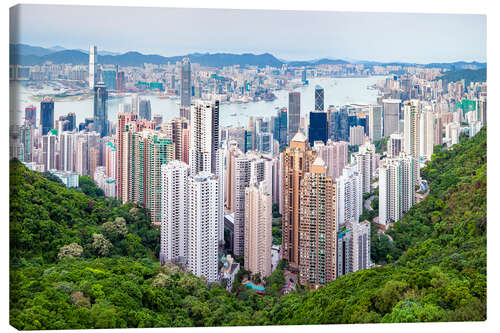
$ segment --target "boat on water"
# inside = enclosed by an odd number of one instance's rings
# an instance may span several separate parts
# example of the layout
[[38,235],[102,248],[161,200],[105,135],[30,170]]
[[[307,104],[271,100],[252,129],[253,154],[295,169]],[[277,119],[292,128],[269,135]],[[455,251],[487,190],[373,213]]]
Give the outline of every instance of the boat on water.
[[238,115],[235,113],[231,113],[230,116],[234,116],[233,117]]

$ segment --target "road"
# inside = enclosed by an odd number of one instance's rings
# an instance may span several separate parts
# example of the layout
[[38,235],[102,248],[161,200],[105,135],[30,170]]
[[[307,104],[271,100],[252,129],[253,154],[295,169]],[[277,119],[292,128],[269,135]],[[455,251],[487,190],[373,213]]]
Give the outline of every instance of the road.
[[365,209],[369,210],[373,210],[372,206],[371,208],[371,203],[375,197],[375,195],[370,196],[367,200],[366,198],[364,205]]

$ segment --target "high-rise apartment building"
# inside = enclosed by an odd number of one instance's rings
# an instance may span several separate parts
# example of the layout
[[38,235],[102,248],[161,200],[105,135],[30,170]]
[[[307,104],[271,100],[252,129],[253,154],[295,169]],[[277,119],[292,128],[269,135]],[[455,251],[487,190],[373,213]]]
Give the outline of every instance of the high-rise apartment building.
[[390,136],[387,143],[387,157],[391,158],[395,158],[399,156],[399,155],[401,151],[402,153],[404,144],[403,143],[403,135],[400,133],[394,133],[390,135]]
[[195,275],[199,277],[203,276],[208,282],[214,282],[218,281],[218,240],[219,216],[218,209],[219,205],[218,201],[220,197],[218,193],[219,186],[217,177],[207,171],[203,171],[188,179],[189,203],[188,234],[188,257],[187,268]]
[[161,263],[170,262],[186,265],[188,256],[188,241],[189,205],[189,189],[188,185],[189,175],[189,166],[183,162],[175,160],[161,166],[161,238],[160,259]]
[[420,100],[412,100],[404,103],[404,152],[407,154],[412,156],[416,162],[417,167],[414,171],[415,173],[414,177],[417,182],[419,178],[419,170],[418,165],[421,154],[420,151],[421,146],[420,142],[421,138],[421,133],[420,129],[421,123]]
[[188,160],[184,160],[184,156],[186,152],[186,150],[189,151],[189,143],[190,142],[186,141],[185,131],[189,131],[189,123],[188,119],[176,117],[165,123],[161,124],[161,131],[167,135],[171,139],[174,144],[174,148],[175,154],[173,159],[183,161],[188,164]]
[[378,156],[375,152],[375,146],[367,142],[359,147],[359,152],[352,154],[352,161],[356,163],[360,175],[362,180],[362,194],[369,193],[371,192],[371,184],[375,174],[376,167]]
[[401,220],[404,213],[408,212],[415,202],[415,186],[416,182],[414,169],[416,168],[416,160],[410,155],[402,152],[398,158],[386,159],[379,169],[379,223],[385,225]]
[[306,172],[301,183],[300,194],[300,215],[299,232],[300,236],[299,243],[300,263],[299,261],[300,280],[301,284],[318,287],[336,279],[336,185],[334,180],[328,176],[324,161],[318,155],[312,165],[309,172]]
[[89,49],[89,77],[88,75],[89,81],[89,89],[93,90],[98,80],[98,72],[97,74],[98,66],[98,59],[97,46],[93,45],[91,45]]
[[42,136],[42,151],[44,170],[47,171],[57,169],[56,161],[57,157],[57,142],[58,136],[56,130],[50,130],[47,134]]
[[290,92],[289,95],[288,119],[288,137],[287,141],[290,141],[293,136],[299,131],[300,123],[300,111],[301,113],[300,106],[300,92]]
[[358,167],[355,163],[349,165],[344,168],[341,176],[336,181],[336,191],[337,195],[336,202],[336,212],[337,230],[351,223],[359,221],[359,217],[362,213],[362,177],[358,171]]
[[327,174],[334,179],[337,179],[342,173],[343,168],[348,164],[348,142],[342,141],[335,142],[329,139],[326,144],[326,145],[321,142],[315,142],[314,149],[319,155],[325,163],[327,170]]
[[305,136],[299,131],[290,142],[290,146],[285,149],[283,153],[283,168],[282,181],[283,209],[282,228],[283,240],[282,247],[283,259],[287,260],[291,268],[298,271],[300,258],[299,247],[300,203],[300,190],[301,182],[305,173],[309,172],[310,168],[314,161],[316,154],[310,147]]
[[351,126],[349,129],[349,142],[351,146],[357,146],[363,144],[365,136],[364,133],[364,127],[362,126]]
[[245,219],[244,256],[245,270],[249,271],[253,274],[260,274],[261,277],[268,277],[271,273],[271,257],[272,235],[272,202],[271,195],[267,190],[265,184],[254,181],[250,186],[245,189]]
[[421,114],[420,134],[420,157],[430,160],[433,153],[434,148],[435,130],[436,122],[435,124],[436,119],[435,115],[430,108],[424,108],[424,110]]

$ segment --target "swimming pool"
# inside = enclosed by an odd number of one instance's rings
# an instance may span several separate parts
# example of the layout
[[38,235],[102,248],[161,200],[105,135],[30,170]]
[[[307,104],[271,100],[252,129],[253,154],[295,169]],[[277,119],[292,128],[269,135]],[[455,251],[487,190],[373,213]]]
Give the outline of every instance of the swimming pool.
[[262,286],[257,286],[251,282],[247,282],[246,284],[245,282],[245,286],[250,288],[254,290],[263,291],[265,291],[265,288]]

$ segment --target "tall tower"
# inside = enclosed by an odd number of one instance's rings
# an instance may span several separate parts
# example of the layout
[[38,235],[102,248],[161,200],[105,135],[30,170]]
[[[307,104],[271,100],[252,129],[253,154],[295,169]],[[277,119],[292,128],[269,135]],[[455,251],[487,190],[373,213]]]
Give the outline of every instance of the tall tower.
[[282,179],[283,183],[282,187],[283,199],[283,213],[282,226],[283,242],[282,246],[283,252],[283,258],[288,261],[292,269],[299,270],[299,246],[300,202],[300,185],[305,173],[308,172],[315,158],[315,152],[311,150],[306,138],[302,133],[298,132],[290,142],[290,146],[285,149],[283,153],[283,172]]
[[288,136],[287,141],[291,140],[299,130],[300,124],[300,92],[290,92],[289,95],[288,121]]
[[170,262],[185,264],[187,263],[188,247],[188,233],[189,211],[188,188],[189,166],[181,161],[173,161],[168,164],[162,165],[161,172],[162,181],[161,182],[161,240],[160,259],[161,263]]
[[97,69],[98,63],[98,59],[97,46],[93,45],[91,45],[89,49],[89,77],[88,75],[89,87],[90,89],[94,89],[96,82],[97,84],[98,78]]
[[108,110],[107,106],[108,94],[106,86],[103,82],[96,82],[94,89],[94,128],[96,132],[100,134],[101,138],[108,135]]
[[[420,104],[419,100],[412,100],[404,104],[404,152],[409,155],[413,157],[417,164],[417,167],[420,157],[420,153],[421,143],[420,145],[421,135],[420,129],[421,123],[421,119]],[[415,168],[415,173],[414,177],[417,181],[419,177],[419,168]]]
[[372,142],[379,141],[382,137],[382,107],[379,105],[370,105],[369,110],[369,135]]
[[355,161],[358,167],[358,172],[360,173],[362,181],[362,194],[369,193],[371,192],[371,183],[373,179],[376,167],[376,163],[375,146],[367,142],[359,147],[359,151],[351,156],[354,162]]
[[219,100],[213,103],[206,101],[196,101],[191,110],[190,135],[190,165],[192,174],[197,174],[198,172],[205,171],[217,174],[217,159],[219,147]]
[[328,132],[327,113],[322,111],[313,111],[309,113],[310,122],[309,120],[309,126],[308,135],[309,143],[312,147],[315,141],[321,141],[324,143],[326,143],[328,139]]
[[383,137],[387,137],[394,133],[398,132],[399,124],[399,119],[401,100],[397,99],[385,99],[382,101],[383,105]]
[[41,135],[45,135],[52,129],[54,129],[54,101],[53,99],[49,97],[45,97],[41,102],[40,113],[40,123],[42,130],[42,131]]
[[192,94],[191,87],[192,83],[191,82],[191,64],[188,58],[183,58],[181,66],[181,85],[180,89],[181,101],[180,108],[181,106],[181,112],[180,116],[185,118],[190,119],[189,115],[184,112],[183,114],[183,109],[188,108],[188,112],[191,105],[191,98]]
[[331,177],[327,176],[326,167],[324,161],[318,156],[312,165],[309,172],[306,172],[302,181],[302,186],[300,192],[300,223],[299,228],[300,238],[299,243],[300,261],[299,265],[300,269],[300,281],[302,285],[317,286],[324,285],[336,278],[336,186],[334,181]]
[[334,179],[337,179],[341,175],[344,168],[348,163],[348,142],[343,141],[333,142],[330,138],[326,144],[318,143],[314,144],[314,150],[320,155],[322,159],[325,163],[327,170],[327,174]]
[[188,179],[189,203],[190,211],[188,223],[188,269],[195,275],[199,277],[203,276],[210,282],[214,282],[218,280],[218,252],[219,218],[218,209],[219,205],[218,182],[217,178],[213,174],[203,171]]
[[318,111],[324,111],[324,90],[321,86],[317,85],[316,84],[315,91],[315,110]]
[[336,191],[337,195],[337,202],[336,200],[337,207],[336,211],[337,217],[337,226],[338,230],[342,227],[346,226],[350,223],[359,221],[359,217],[362,212],[362,178],[358,171],[358,167],[355,163],[349,165],[344,168],[341,176],[336,181],[337,187]]
[[271,257],[272,235],[272,203],[271,194],[266,191],[265,185],[261,183],[253,182],[250,186],[245,189],[245,208],[244,225],[245,229],[244,248],[244,257],[245,269],[254,274],[259,274],[263,277],[268,277],[271,273]]

